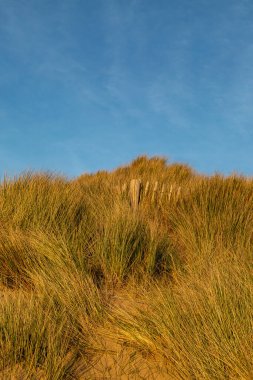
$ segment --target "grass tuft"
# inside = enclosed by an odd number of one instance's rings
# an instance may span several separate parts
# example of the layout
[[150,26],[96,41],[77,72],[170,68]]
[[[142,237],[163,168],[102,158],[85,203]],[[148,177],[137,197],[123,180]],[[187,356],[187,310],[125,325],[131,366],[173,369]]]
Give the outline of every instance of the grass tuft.
[[[129,165],[110,172],[101,171],[93,175],[85,174],[71,181],[49,173],[26,173],[14,179],[6,178],[0,185],[0,379],[39,379],[43,380],[78,379],[172,379],[177,380],[252,379],[253,286],[252,256],[253,246],[253,180],[235,174],[228,177],[217,175],[207,177],[197,174],[189,166],[168,162],[165,158],[140,156]],[[131,209],[128,193],[130,179],[140,178],[143,184],[149,183],[146,194],[142,191],[138,210]],[[154,197],[154,185],[157,190]]]

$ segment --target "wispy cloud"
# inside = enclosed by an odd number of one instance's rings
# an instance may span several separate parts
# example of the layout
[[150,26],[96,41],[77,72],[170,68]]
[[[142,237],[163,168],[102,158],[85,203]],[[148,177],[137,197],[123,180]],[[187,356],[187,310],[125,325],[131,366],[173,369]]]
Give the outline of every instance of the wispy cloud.
[[73,40],[67,32],[66,23],[66,1],[61,2],[57,8],[51,10],[50,4],[41,2],[33,5],[28,1],[16,2],[18,1],[7,1],[3,0],[0,5],[0,10],[3,21],[0,26],[2,36],[0,44],[1,49],[7,52],[10,58],[15,59],[21,67],[25,66],[34,75],[43,75],[47,76],[51,79],[66,81],[80,77],[85,71],[85,65],[69,53],[69,46],[73,45]]
[[[240,142],[252,139],[252,133],[253,41],[253,4],[250,0],[196,1],[169,2],[101,0],[73,1],[65,0],[54,2],[21,0],[1,0],[0,5],[0,48],[1,52],[0,69],[0,87],[5,96],[0,98],[1,135],[10,140],[11,135],[20,137],[22,130],[43,142],[48,138],[48,155],[57,168],[61,160],[68,166],[64,157],[70,157],[68,169],[77,172],[90,157],[96,162],[96,156],[113,161],[116,150],[119,157],[147,149],[163,153],[177,150],[182,157],[199,157],[212,151],[222,138],[224,151],[228,144],[235,146]],[[46,151],[41,147],[41,158]]]

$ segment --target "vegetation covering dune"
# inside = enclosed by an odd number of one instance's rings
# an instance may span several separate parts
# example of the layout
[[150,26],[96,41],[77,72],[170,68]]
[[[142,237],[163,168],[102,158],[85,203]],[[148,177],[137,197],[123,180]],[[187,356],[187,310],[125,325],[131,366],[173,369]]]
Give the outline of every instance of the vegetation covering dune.
[[[169,163],[163,158],[139,157],[128,166],[110,172],[101,172],[91,175],[85,174],[73,180],[46,173],[26,173],[15,179],[4,178],[0,186],[0,379],[155,379],[192,380],[253,379],[253,278],[252,263],[253,241],[253,180],[236,174],[226,177],[217,174],[209,177],[198,174],[186,165]],[[128,187],[131,179],[141,179],[144,186],[137,211],[133,210],[129,203]]]

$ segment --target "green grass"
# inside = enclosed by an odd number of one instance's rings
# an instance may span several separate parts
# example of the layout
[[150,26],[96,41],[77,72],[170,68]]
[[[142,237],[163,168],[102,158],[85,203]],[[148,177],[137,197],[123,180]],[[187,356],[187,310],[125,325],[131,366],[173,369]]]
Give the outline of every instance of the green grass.
[[[99,172],[94,175],[84,175],[72,181],[51,174],[29,173],[13,179],[5,178],[0,187],[0,379],[175,379],[188,380],[237,379],[244,380],[253,378],[253,270],[252,264],[253,238],[253,181],[238,175],[227,177],[217,175],[210,177],[201,176],[185,165],[169,164],[162,158],[139,157],[130,165],[111,172]],[[140,178],[144,184],[149,180],[150,190],[142,199],[137,212],[131,209],[127,192],[123,194],[118,190],[134,178]],[[159,184],[157,199],[152,198],[152,188],[157,180]],[[166,190],[161,199],[159,194],[163,183]],[[175,190],[169,195],[171,184]],[[181,190],[179,197],[176,192],[179,186]]]

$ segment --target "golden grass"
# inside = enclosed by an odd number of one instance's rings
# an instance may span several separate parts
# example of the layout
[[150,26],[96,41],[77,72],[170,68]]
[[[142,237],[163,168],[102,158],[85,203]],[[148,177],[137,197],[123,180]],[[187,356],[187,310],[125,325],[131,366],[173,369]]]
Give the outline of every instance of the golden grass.
[[[208,177],[200,176],[187,166],[179,164],[168,164],[165,159],[157,157],[150,159],[144,156],[136,159],[131,165],[110,172],[99,172],[94,175],[84,175],[72,181],[51,174],[29,173],[13,179],[6,178],[0,185],[0,379],[175,379],[204,379],[253,379],[253,314],[252,310],[253,294],[252,248],[253,244],[253,181],[237,175],[226,177],[219,175]],[[163,196],[159,202],[152,202],[152,193],[143,198],[136,213],[131,209],[127,195],[119,193],[118,188],[133,178],[140,178],[153,184],[157,181],[166,185],[181,186],[180,198]]]

